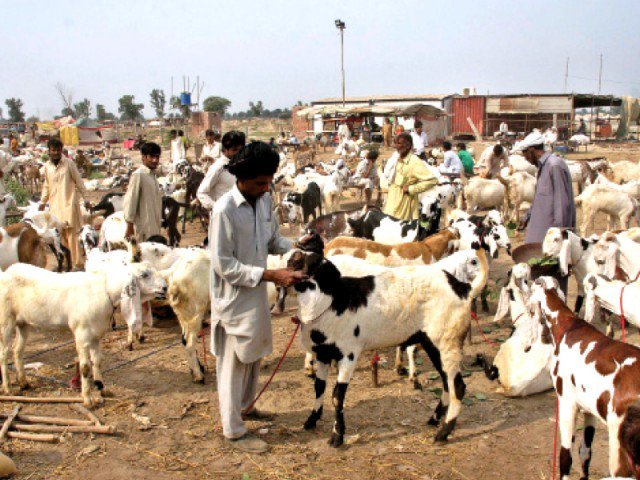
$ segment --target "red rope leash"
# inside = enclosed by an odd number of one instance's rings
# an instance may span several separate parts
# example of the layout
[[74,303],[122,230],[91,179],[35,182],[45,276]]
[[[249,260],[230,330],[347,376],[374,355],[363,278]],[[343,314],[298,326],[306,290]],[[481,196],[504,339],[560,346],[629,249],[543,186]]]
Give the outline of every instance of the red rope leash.
[[619,302],[620,310],[620,319],[622,334],[622,342],[626,344],[626,327],[625,329],[626,321],[626,317],[624,313],[623,300],[623,296],[625,288],[631,283],[633,283],[637,281],[640,275],[640,270],[631,282],[627,283],[623,286],[621,290]]
[[262,395],[266,390],[270,384],[276,374],[279,370],[297,334],[300,327],[300,320],[296,317],[291,317],[291,321],[297,325],[279,361],[271,375],[256,397],[252,402],[245,410],[246,413],[251,412],[254,406]]
[[492,341],[486,336],[480,325],[478,316],[473,312],[470,312],[471,316],[475,321],[478,328],[485,342],[491,345],[498,346],[499,344]]
[[553,445],[552,474],[551,476],[552,480],[556,480],[555,479],[557,463],[557,442],[558,434],[559,412],[559,401],[556,392],[555,416],[554,440]]

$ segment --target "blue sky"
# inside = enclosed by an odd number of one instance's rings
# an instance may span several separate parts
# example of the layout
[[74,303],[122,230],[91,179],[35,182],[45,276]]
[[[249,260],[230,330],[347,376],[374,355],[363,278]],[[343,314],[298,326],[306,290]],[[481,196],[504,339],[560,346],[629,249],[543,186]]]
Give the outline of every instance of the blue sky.
[[569,91],[596,92],[600,53],[604,54],[604,80],[602,93],[640,95],[640,37],[638,30],[640,1],[477,1],[312,1],[167,1],[163,0],[103,1],[44,0],[11,2],[11,11],[1,16],[0,100],[6,116],[5,97],[23,98],[26,113],[46,118],[58,114],[63,106],[53,86],[58,81],[74,91],[74,102],[86,97],[115,113],[120,95],[132,94],[147,107],[144,113],[150,116],[149,91],[159,87],[169,94],[174,75],[174,92],[178,92],[184,74],[205,83],[202,96],[221,95],[232,100],[232,111],[246,110],[249,101],[261,100],[271,109],[341,93],[339,35],[333,20],[345,20],[345,60],[347,95],[433,93],[459,93],[463,87],[476,87],[479,93],[563,92],[565,60],[570,57]]

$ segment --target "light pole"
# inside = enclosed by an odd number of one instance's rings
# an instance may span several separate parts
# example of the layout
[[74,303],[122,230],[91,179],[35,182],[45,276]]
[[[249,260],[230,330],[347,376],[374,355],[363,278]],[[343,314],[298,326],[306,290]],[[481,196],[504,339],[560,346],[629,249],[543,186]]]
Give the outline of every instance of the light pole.
[[341,50],[341,64],[342,86],[342,106],[345,107],[345,83],[344,60],[344,30],[346,27],[346,23],[338,19],[334,21],[336,26],[340,30]]

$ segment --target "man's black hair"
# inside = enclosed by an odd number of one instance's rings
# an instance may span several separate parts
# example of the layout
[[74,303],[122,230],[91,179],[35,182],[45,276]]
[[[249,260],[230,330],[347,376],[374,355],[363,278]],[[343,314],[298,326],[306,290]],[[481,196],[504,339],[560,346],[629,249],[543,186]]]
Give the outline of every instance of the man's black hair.
[[206,138],[207,137],[212,136],[214,136],[215,132],[211,129],[207,129],[205,133]]
[[457,149],[460,150],[466,151],[466,144],[461,142],[457,144]]
[[59,137],[51,137],[47,143],[47,145],[49,149],[54,148],[63,148],[63,144]]
[[422,128],[423,126],[423,125],[422,121],[418,120],[414,122],[414,128]]
[[228,171],[240,180],[247,180],[254,179],[261,176],[273,176],[277,170],[279,162],[279,156],[266,142],[256,141],[247,145],[231,160],[227,166]]
[[176,136],[178,132],[176,131],[178,130],[173,129],[171,131],[170,129],[170,134],[173,135],[175,134]]
[[246,137],[244,133],[240,131],[233,130],[224,134],[222,138],[222,148],[226,150],[236,147],[240,146],[244,146],[246,142]]
[[452,145],[451,142],[447,141],[444,141],[442,145],[444,150],[447,151],[451,150],[452,149]]
[[502,154],[504,150],[502,146],[498,144],[494,146],[493,151],[495,155],[502,155]]
[[369,150],[366,156],[367,159],[374,161],[379,157],[379,151],[377,150]]
[[412,137],[410,133],[405,131],[398,134],[396,138],[398,139],[403,138],[408,141],[409,145],[412,146],[413,146],[413,141]]
[[159,156],[161,153],[161,147],[157,144],[153,142],[148,142],[143,144],[140,150],[141,151],[141,155],[155,156]]

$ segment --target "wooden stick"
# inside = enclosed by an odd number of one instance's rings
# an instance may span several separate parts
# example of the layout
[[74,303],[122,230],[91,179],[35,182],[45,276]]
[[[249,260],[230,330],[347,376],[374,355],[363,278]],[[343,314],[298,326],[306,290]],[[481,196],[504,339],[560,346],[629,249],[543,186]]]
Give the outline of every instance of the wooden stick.
[[26,440],[41,441],[43,442],[56,443],[60,441],[60,437],[58,435],[50,434],[42,434],[26,433],[9,431],[7,435],[11,438]]
[[[17,417],[18,420],[25,422],[47,424],[56,425],[79,426],[90,426],[94,425],[94,422],[88,420],[72,419],[58,417],[42,416],[33,415],[25,414],[19,414]],[[0,413],[0,418],[8,417],[8,414]]]
[[115,433],[115,427],[110,425],[98,426],[94,425],[82,426],[68,426],[52,425],[30,424],[14,424],[13,427],[15,430],[31,432],[60,432],[83,433],[90,433],[111,434]]
[[3,440],[6,436],[12,423],[15,419],[19,412],[21,408],[21,406],[16,406],[8,416],[0,430],[0,440]]
[[69,404],[70,408],[81,414],[82,414],[88,417],[91,423],[98,426],[103,424],[102,423],[99,418],[92,412],[80,404]]
[[83,401],[81,397],[37,397],[15,396],[0,396],[0,402],[4,401],[5,402],[32,403],[82,403]]

